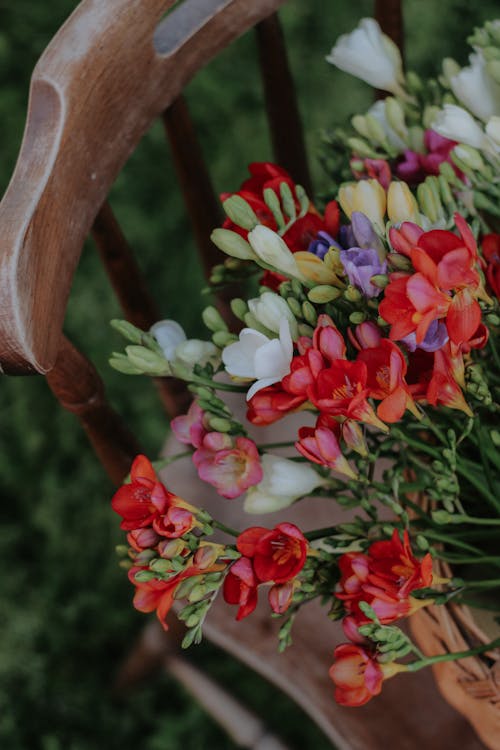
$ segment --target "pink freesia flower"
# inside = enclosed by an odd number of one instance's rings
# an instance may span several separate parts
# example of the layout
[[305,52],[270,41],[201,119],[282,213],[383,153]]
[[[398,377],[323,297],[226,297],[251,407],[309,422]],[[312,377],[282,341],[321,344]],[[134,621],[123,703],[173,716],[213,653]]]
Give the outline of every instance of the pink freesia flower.
[[199,448],[207,431],[204,425],[204,413],[200,406],[194,401],[190,406],[188,412],[184,415],[176,417],[171,421],[171,427],[178,441],[184,444]]
[[263,474],[257,449],[253,441],[243,437],[233,438],[226,434],[215,432],[209,432],[203,439],[202,445],[193,453],[193,461],[197,468],[200,478],[215,487],[221,496],[232,499],[237,497],[250,487],[261,482]]

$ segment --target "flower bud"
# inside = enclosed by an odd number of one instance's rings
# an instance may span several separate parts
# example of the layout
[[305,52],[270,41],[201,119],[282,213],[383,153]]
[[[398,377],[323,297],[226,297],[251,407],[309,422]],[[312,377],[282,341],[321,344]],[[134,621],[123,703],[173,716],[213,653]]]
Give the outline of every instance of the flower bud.
[[312,302],[318,304],[325,304],[339,298],[342,294],[342,290],[329,285],[319,285],[308,291],[308,299]]
[[282,238],[277,233],[262,225],[258,225],[248,233],[248,240],[252,248],[260,260],[286,275],[302,279],[302,277],[293,255]]
[[[365,138],[369,138],[369,132],[367,122],[365,116],[358,114],[352,117],[351,122],[353,127],[361,136]],[[363,163],[361,163],[360,172],[363,168]]]
[[307,464],[298,463],[291,460],[270,454],[264,454],[262,458],[263,478],[259,484],[248,490],[244,504],[244,510],[249,513],[261,513],[272,512],[289,506],[298,498],[309,494],[325,482],[312,467]]
[[128,358],[126,355],[119,353],[114,353],[108,360],[110,366],[117,371],[123,374],[130,375],[136,375],[143,374],[143,369],[134,365]]
[[180,365],[191,369],[196,365],[204,366],[209,362],[214,364],[218,364],[220,360],[220,356],[218,348],[211,342],[204,341],[196,339],[190,339],[178,345],[175,351],[174,367]]
[[387,97],[385,101],[385,113],[387,121],[392,128],[402,139],[406,139],[407,135],[407,128],[405,120],[405,114],[403,108],[398,100],[393,97]]
[[202,314],[202,318],[205,325],[209,330],[213,332],[222,331],[228,331],[228,327],[218,311],[214,306],[208,306],[203,310]]
[[254,318],[262,325],[270,331],[275,333],[279,333],[281,320],[286,317],[289,323],[291,335],[294,340],[297,338],[297,322],[291,308],[281,296],[272,292],[264,292],[260,297],[248,300],[248,306],[250,311]]
[[216,432],[228,433],[232,429],[233,423],[228,419],[221,417],[214,416],[208,419],[209,426]]
[[133,366],[145,374],[156,376],[167,376],[172,374],[171,368],[168,362],[161,356],[141,346],[130,345],[125,348],[128,359]]
[[375,159],[378,155],[376,151],[363,139],[354,137],[347,138],[347,144],[352,151],[358,156],[364,158],[370,158]]
[[387,212],[391,223],[398,224],[407,221],[412,221],[419,224],[419,215],[417,203],[406,183],[393,181],[389,186],[387,197]]
[[234,231],[222,228],[217,228],[211,232],[211,241],[223,252],[232,257],[243,260],[255,260],[255,255],[249,243],[240,235]]
[[247,230],[251,230],[259,224],[257,216],[249,204],[239,195],[235,194],[223,201],[223,208],[229,219],[242,228]]
[[386,194],[384,190],[377,180],[372,179],[368,180],[363,180],[357,183],[348,183],[341,186],[338,197],[341,206],[349,219],[354,211],[359,211],[369,218],[372,223],[377,225],[380,229],[384,227],[384,219],[386,207]]
[[302,309],[301,305],[298,300],[294,297],[289,297],[285,300],[290,310],[295,317],[296,318],[302,318]]
[[171,559],[178,556],[183,552],[184,546],[184,542],[180,539],[165,539],[159,543],[157,548],[159,553],[162,558]]
[[248,312],[248,308],[247,304],[244,300],[239,298],[234,298],[236,299],[231,300],[230,306],[233,313],[239,320],[244,321],[244,315]]
[[152,334],[162,350],[165,358],[169,361],[173,360],[177,346],[182,342],[186,341],[186,335],[183,328],[177,321],[168,319],[159,321],[150,328],[150,333]]
[[365,117],[366,127],[367,127],[369,139],[377,144],[384,144],[386,141],[386,135],[384,129],[378,119],[372,115],[368,113]]
[[142,344],[143,331],[126,320],[118,319],[114,319],[110,321],[110,325],[129,341],[134,344]]
[[363,323],[366,319],[366,315],[365,313],[360,311],[352,312],[349,316],[349,321],[355,325]]
[[500,116],[492,116],[488,121],[486,127],[486,131],[487,135],[491,138],[498,147],[500,147]]
[[302,314],[307,323],[315,327],[317,323],[317,314],[315,309],[311,303],[307,300],[302,303]]
[[279,229],[283,229],[285,225],[285,220],[282,211],[280,201],[275,191],[271,188],[265,188],[263,192],[264,200],[266,204],[271,211]]
[[212,340],[217,347],[222,348],[236,341],[239,338],[234,334],[233,334],[228,331],[220,331],[215,332],[212,336]]
[[362,295],[360,291],[353,286],[352,285],[348,285],[343,294],[344,298],[352,302],[356,302],[362,299]]
[[193,558],[193,562],[195,566],[203,570],[210,567],[215,564],[216,561],[219,554],[220,548],[212,544],[208,544],[199,547],[196,551]]
[[370,278],[370,282],[375,286],[380,289],[384,289],[388,285],[389,281],[387,275],[383,274],[376,274]]
[[465,144],[459,144],[452,150],[452,158],[459,167],[465,167],[465,170],[470,169],[481,172],[484,168],[485,164],[479,152],[475,149]]

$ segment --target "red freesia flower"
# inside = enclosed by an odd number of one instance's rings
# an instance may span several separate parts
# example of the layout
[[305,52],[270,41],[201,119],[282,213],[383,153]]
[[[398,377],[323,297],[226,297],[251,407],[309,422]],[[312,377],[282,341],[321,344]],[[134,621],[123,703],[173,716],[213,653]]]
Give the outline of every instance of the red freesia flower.
[[356,475],[343,455],[340,448],[338,437],[341,433],[341,424],[327,415],[322,415],[318,418],[316,428],[304,427],[299,428],[299,441],[294,444],[299,453],[300,453],[311,461],[328,467],[352,479],[356,478]]
[[274,584],[269,591],[268,598],[272,611],[278,614],[283,614],[289,607],[292,602],[293,595],[295,588],[295,581],[291,580],[281,584]]
[[386,191],[392,179],[391,169],[389,163],[383,159],[374,159],[366,158],[362,160],[358,158],[353,158],[350,163],[351,169],[356,180],[363,179],[376,179]]
[[298,527],[286,522],[278,525],[272,530],[262,527],[251,527],[240,534],[237,540],[237,549],[243,556],[251,559],[255,574],[259,582],[273,582],[279,584],[287,582],[296,576],[303,568],[307,554],[308,544],[306,539]]
[[304,404],[305,398],[300,395],[285,392],[280,384],[275,384],[262,389],[253,396],[248,403],[247,420],[253,424],[262,426],[271,424],[280,419],[287,414],[297,410]]
[[251,560],[246,557],[242,557],[235,561],[231,566],[225,578],[223,586],[223,592],[224,600],[230,604],[238,604],[239,608],[236,618],[239,621],[253,612],[257,604],[257,589],[258,583],[253,569]]
[[457,380],[463,383],[464,377],[463,373],[464,367],[462,355],[458,353],[453,357],[451,353],[451,345],[448,343],[439,350],[433,353],[429,353],[418,349],[414,352],[409,354],[409,365],[406,379],[412,395],[416,401],[425,401],[434,406],[438,404],[463,411],[470,416],[473,415],[465,399],[462,390]]
[[[416,273],[410,274],[392,273],[378,312],[391,325],[390,340],[399,340],[415,332],[417,345],[423,341],[432,322],[444,318],[450,340],[456,345],[460,345],[470,339],[480,325],[481,313],[477,298],[486,298],[477,268],[478,258],[474,237],[463,218],[455,213],[455,221],[460,233],[460,237],[449,231],[433,230],[417,237],[412,225],[404,224],[402,230],[395,230],[391,235],[392,243],[410,257]],[[417,238],[417,245],[410,246],[410,240]]]
[[486,277],[491,288],[496,297],[500,300],[500,234],[491,233],[484,236],[482,242],[482,250],[483,256],[487,263],[486,270]]
[[171,427],[178,441],[184,444],[198,448],[201,446],[204,436],[208,433],[204,423],[204,412],[195,400],[190,405],[188,412],[184,415],[178,416],[171,420]]
[[140,545],[138,530],[150,527],[159,535],[173,538],[181,536],[192,528],[197,523],[194,514],[195,509],[183,500],[167,490],[159,480],[149,460],[144,455],[138,455],[133,463],[131,470],[131,482],[122,486],[114,495],[111,502],[114,511],[122,516],[121,528],[134,534],[131,538],[131,546],[137,549],[136,544]]
[[380,419],[389,423],[397,422],[408,408],[418,419],[419,414],[415,405],[405,378],[407,367],[406,361],[399,347],[388,339],[381,339],[377,346],[363,349],[357,354],[357,360],[366,363],[368,373],[367,382],[368,391],[370,397],[381,401],[377,408],[377,414]]
[[245,490],[261,481],[263,474],[258,452],[255,443],[250,439],[239,437],[234,440],[229,435],[216,432],[209,432],[203,439],[202,446],[195,451],[193,459],[201,479],[213,485],[222,496],[232,499],[242,494]]
[[329,671],[329,675],[335,685],[335,701],[344,706],[360,706],[366,703],[381,692],[384,675],[381,666],[376,660],[371,652],[356,644],[341,644],[335,648],[334,655],[335,660]]
[[391,540],[373,543],[366,554],[360,553],[346,553],[339,558],[341,577],[336,597],[342,600],[346,609],[358,626],[369,621],[359,606],[360,602],[367,602],[374,610],[382,624],[388,624],[411,613],[423,605],[423,601],[409,597],[412,591],[430,586],[432,582],[432,560],[429,553],[420,561],[412,554],[408,533],[404,530],[402,542],[398,530],[394,530]]

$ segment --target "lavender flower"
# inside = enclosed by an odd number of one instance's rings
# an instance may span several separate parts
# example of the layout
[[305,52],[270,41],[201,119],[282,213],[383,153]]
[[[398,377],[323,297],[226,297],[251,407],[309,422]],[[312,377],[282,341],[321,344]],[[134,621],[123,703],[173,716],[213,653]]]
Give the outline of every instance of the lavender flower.
[[410,352],[414,352],[418,348],[428,352],[434,352],[440,349],[448,340],[448,335],[446,325],[438,320],[431,321],[431,323],[423,340],[420,344],[416,344],[416,336],[415,331],[409,334],[401,340],[406,346]]
[[350,284],[358,287],[366,297],[376,297],[382,291],[370,282],[371,277],[375,275],[385,274],[387,266],[386,261],[381,262],[376,249],[372,248],[365,248],[353,247],[347,250],[341,250],[340,255],[340,260],[348,277]]
[[327,231],[320,230],[317,234],[314,240],[312,240],[308,247],[308,252],[312,253],[322,260],[323,260],[331,246],[340,249],[340,247]]

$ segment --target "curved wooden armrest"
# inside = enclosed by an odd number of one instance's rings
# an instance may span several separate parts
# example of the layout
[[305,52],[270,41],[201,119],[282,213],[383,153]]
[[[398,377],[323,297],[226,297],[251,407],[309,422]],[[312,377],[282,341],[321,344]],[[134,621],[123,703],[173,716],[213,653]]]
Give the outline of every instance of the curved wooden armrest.
[[57,355],[70,286],[85,237],[116,176],[155,117],[173,103],[192,76],[223,48],[245,31],[274,11],[285,0],[187,0],[160,21],[162,15],[174,5],[176,0],[108,0],[104,3],[83,0],[44,52],[33,72],[25,133],[15,172],[0,207],[1,250],[0,261],[0,285],[2,304],[0,315],[0,367],[11,373],[48,372]]

